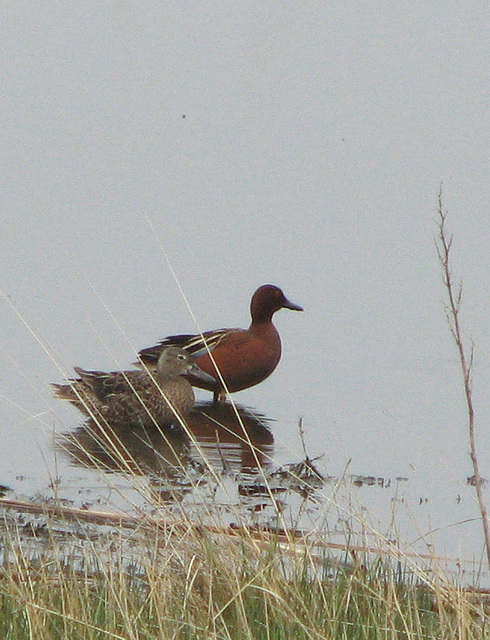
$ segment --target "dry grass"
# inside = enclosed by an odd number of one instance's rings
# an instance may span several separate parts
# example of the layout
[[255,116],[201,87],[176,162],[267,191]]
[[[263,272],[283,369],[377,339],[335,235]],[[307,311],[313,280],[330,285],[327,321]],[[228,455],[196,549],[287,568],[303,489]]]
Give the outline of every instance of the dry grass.
[[486,600],[409,569],[410,558],[396,562],[388,554],[346,547],[342,555],[332,553],[319,531],[304,537],[253,530],[195,525],[185,521],[145,518],[114,522],[110,516],[104,523],[103,514],[83,519],[76,509],[67,521],[69,509],[53,508],[36,515],[36,522],[5,509],[2,533],[3,567],[0,577],[0,637],[7,639],[41,638],[47,640],[116,638],[135,639],[160,638],[193,639],[362,638],[459,639],[478,640],[490,637],[486,624]]
[[481,516],[485,542],[488,567],[490,570],[490,526],[487,509],[483,494],[483,483],[480,471],[476,444],[475,411],[473,399],[473,383],[474,345],[472,340],[468,339],[462,327],[460,317],[463,290],[462,283],[455,285],[452,270],[452,252],[453,237],[447,230],[447,213],[444,209],[443,204],[441,187],[438,200],[438,237],[436,241],[436,247],[443,274],[443,280],[447,296],[446,313],[451,334],[458,351],[461,374],[462,374],[467,413],[470,456],[473,468],[474,484]]

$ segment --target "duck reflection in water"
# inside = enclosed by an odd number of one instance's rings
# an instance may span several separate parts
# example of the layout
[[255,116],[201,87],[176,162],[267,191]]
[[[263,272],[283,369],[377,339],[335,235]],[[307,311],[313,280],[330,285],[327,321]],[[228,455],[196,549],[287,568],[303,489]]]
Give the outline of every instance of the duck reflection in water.
[[125,472],[140,476],[145,475],[171,478],[178,477],[188,464],[189,442],[179,429],[173,428],[161,429],[154,426],[150,428],[132,425],[113,427],[102,425],[90,418],[72,432],[62,434],[58,439],[58,446],[69,458],[73,465],[100,470],[108,473]]
[[226,465],[226,470],[245,473],[269,466],[273,451],[273,436],[268,426],[271,420],[252,409],[235,403],[219,404],[210,401],[197,403],[193,410],[187,417],[186,422],[200,449],[213,468],[222,468]]
[[113,427],[102,426],[90,419],[74,431],[63,435],[57,443],[74,465],[98,469],[107,472],[121,472],[148,476],[151,484],[164,500],[174,501],[190,491],[199,478],[204,476],[207,468],[219,473],[254,475],[259,468],[265,468],[269,466],[273,451],[273,436],[267,425],[271,421],[248,408],[235,404],[235,409],[231,404],[217,405],[211,402],[197,403],[186,419],[187,429],[185,434],[180,428],[164,428],[129,425]]

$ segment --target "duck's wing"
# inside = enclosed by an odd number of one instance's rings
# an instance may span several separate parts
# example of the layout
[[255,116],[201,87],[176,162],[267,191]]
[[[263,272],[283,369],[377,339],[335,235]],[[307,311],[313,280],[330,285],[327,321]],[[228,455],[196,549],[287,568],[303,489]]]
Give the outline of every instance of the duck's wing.
[[197,358],[207,353],[208,349],[212,352],[215,347],[232,331],[236,330],[224,328],[216,330],[204,332],[203,334],[181,334],[166,337],[154,346],[143,349],[138,353],[139,363],[151,367],[155,367],[162,350],[162,349],[172,346],[177,346],[185,349]]
[[52,384],[55,397],[61,400],[67,400],[81,411],[87,415],[91,415],[93,408],[104,402],[105,396],[103,392],[104,379],[108,374],[98,371],[88,371],[78,367],[74,367],[75,372],[79,375],[79,378],[68,379],[65,384]]
[[75,370],[80,377],[80,382],[101,402],[106,401],[109,397],[124,396],[132,396],[142,384],[147,383],[147,374],[140,371],[111,372],[107,373],[99,371],[88,371],[77,367]]

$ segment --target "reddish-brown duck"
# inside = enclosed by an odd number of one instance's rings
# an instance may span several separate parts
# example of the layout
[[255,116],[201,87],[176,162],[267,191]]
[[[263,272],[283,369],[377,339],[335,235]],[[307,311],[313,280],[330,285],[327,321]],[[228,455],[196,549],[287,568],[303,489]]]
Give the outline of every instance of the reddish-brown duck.
[[289,301],[279,287],[267,284],[258,288],[253,295],[250,306],[251,323],[248,329],[222,329],[205,332],[201,335],[190,335],[186,334],[169,336],[156,345],[142,350],[138,354],[140,361],[149,367],[154,367],[163,348],[170,346],[180,346],[196,356],[196,363],[201,370],[212,376],[213,380],[211,384],[190,374],[189,379],[193,385],[212,391],[215,402],[225,397],[226,392],[236,392],[258,384],[268,377],[275,369],[281,357],[281,342],[279,334],[272,321],[274,313],[283,308],[299,311],[304,311],[301,307]]

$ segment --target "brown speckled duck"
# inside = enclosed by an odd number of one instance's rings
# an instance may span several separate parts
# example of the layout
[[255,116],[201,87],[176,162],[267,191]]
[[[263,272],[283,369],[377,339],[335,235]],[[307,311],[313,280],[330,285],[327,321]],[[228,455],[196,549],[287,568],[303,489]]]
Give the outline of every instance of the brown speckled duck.
[[68,381],[68,384],[53,384],[56,398],[69,401],[83,413],[103,426],[107,425],[114,428],[134,425],[143,426],[166,426],[179,421],[177,416],[184,417],[193,408],[195,399],[192,386],[184,376],[189,375],[208,383],[214,381],[195,364],[195,359],[190,353],[179,347],[167,347],[159,355],[156,371],[141,370],[115,372],[87,371],[75,366],[74,371],[81,377]]

